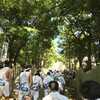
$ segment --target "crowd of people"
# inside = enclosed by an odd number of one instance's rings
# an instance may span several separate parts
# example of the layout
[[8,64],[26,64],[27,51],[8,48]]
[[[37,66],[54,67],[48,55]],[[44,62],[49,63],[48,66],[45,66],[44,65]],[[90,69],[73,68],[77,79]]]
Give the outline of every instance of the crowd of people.
[[[25,65],[27,66],[24,66],[23,70],[20,74],[19,79],[19,89],[18,87],[19,91],[18,100],[22,100],[26,99],[27,96],[28,100],[30,99],[28,98],[32,98],[29,100],[39,100],[40,94],[40,89],[43,89],[44,93],[44,97],[43,100],[64,100],[68,100],[67,97],[63,96],[64,91],[65,81],[63,75],[60,71],[56,71],[55,69],[55,71],[49,70],[46,75],[42,73],[40,72],[42,71],[37,70],[35,74],[33,75],[32,76],[32,71],[30,67],[32,66],[29,65]],[[51,92],[53,93],[54,94],[49,97],[50,93],[50,92]],[[53,96],[54,95],[56,97],[53,97]],[[58,99],[56,99],[56,98],[60,98]],[[63,99],[64,97],[66,99]],[[61,98],[62,96],[63,98]],[[54,98],[55,98],[55,99],[52,99]],[[58,94],[55,94],[56,93]]]
[[[20,73],[18,83],[16,86],[17,98],[15,99],[20,100],[39,100],[40,98],[40,90],[42,89],[44,93],[43,92],[44,96],[43,95],[42,100],[68,100],[68,98],[62,94],[64,94],[64,92],[65,80],[63,75],[62,72],[56,70],[54,71],[50,70],[45,74],[43,73],[39,70],[36,71],[35,74],[32,74],[32,66],[27,64],[28,65],[23,65],[22,67],[22,71]],[[0,98],[4,97],[6,99],[4,100],[9,100],[9,98],[13,90],[13,84],[12,84],[14,80],[13,75],[14,75],[13,71],[14,72],[12,68],[9,63],[9,61],[5,61],[2,65],[0,71]]]
[[[39,70],[38,70],[33,74],[32,70],[32,66],[30,65],[23,65],[22,67],[22,71],[20,72],[19,77],[18,84],[16,84],[16,94],[17,94],[15,99],[13,100],[69,100],[70,99],[66,96],[64,96],[65,89],[66,83],[63,73],[61,71],[55,70],[54,71],[50,70],[45,74]],[[13,81],[15,80],[13,76],[14,76],[14,71],[12,67],[9,62],[10,61],[6,61],[2,63],[2,67],[0,64],[0,95],[0,100],[1,100],[2,97],[6,99],[2,99],[5,100],[10,100],[9,98],[14,89],[13,85]],[[100,100],[100,84],[94,81],[86,81],[81,84],[80,91],[81,94],[83,99],[80,100]],[[75,72],[73,75],[72,72],[67,76],[75,75]],[[41,92],[43,92],[42,94],[42,98],[40,99],[41,95]],[[73,78],[75,78],[74,76]],[[77,100],[76,98],[75,100]]]

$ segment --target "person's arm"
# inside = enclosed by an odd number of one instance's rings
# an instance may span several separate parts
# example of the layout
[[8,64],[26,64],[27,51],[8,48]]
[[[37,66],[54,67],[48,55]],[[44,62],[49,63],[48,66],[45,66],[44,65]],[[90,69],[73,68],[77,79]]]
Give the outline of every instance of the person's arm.
[[45,96],[42,100],[47,100]]
[[41,99],[44,100],[45,100],[45,98]]
[[41,77],[40,79],[40,83],[41,89],[43,86],[43,82]]
[[10,70],[7,70],[5,74],[6,76],[6,78],[9,82],[11,79],[11,74]]
[[29,84],[31,87],[32,83],[32,75],[30,71],[29,78]]

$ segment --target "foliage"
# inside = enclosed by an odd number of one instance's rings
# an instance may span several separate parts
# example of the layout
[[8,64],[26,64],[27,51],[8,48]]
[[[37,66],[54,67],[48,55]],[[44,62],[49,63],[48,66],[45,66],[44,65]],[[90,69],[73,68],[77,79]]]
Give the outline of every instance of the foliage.
[[[28,54],[30,57],[30,61],[28,62],[36,62],[33,60],[37,59],[41,62],[42,57],[44,54],[46,49],[50,49],[52,45],[51,41],[55,35],[56,34],[60,34],[63,38],[64,36],[66,43],[60,46],[64,49],[64,54],[65,54],[64,58],[68,59],[73,58],[77,56],[77,57],[82,59],[87,54],[89,58],[91,54],[95,54],[95,52],[90,48],[97,48],[95,44],[95,42],[98,38],[99,41],[98,32],[99,34],[99,0],[92,0],[94,1],[88,0],[75,0],[73,3],[73,0],[45,0],[46,1],[40,0],[3,0],[1,1],[0,2],[0,10],[1,14],[0,19],[0,25],[3,29],[5,34],[7,34],[7,37],[9,40],[10,45],[8,53],[9,53],[9,58],[11,59],[15,59],[17,54],[19,56],[19,60],[25,58],[25,53],[27,56],[27,51],[31,52],[32,53]],[[39,31],[36,31],[36,34],[32,31],[35,29]],[[35,35],[30,35],[34,33]],[[53,52],[52,49],[51,52]]]

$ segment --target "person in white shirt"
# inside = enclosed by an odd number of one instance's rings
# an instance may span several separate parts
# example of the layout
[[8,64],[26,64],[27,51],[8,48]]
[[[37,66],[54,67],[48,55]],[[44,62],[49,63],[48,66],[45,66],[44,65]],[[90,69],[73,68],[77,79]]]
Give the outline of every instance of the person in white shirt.
[[46,77],[45,77],[43,81],[44,91],[45,96],[48,95],[48,91],[49,93],[48,88],[49,82],[53,81],[54,80],[52,76],[51,77],[50,72],[48,72]]
[[24,68],[23,70],[20,74],[20,78],[19,76],[20,81],[19,92],[19,98],[18,96],[19,99],[17,100],[22,100],[26,97],[24,96],[30,96],[30,87],[32,83],[32,79],[31,68],[30,70],[31,66],[32,65],[26,65],[24,66],[25,70]]
[[52,81],[49,83],[49,87],[50,91],[49,95],[45,96],[42,100],[67,100],[69,99],[65,96],[59,93],[59,86],[57,81]]
[[42,79],[40,76],[40,74],[38,70],[35,75],[33,77],[33,82],[31,90],[31,95],[32,93],[33,100],[38,100],[39,96],[39,92],[41,87],[42,87],[43,84]]

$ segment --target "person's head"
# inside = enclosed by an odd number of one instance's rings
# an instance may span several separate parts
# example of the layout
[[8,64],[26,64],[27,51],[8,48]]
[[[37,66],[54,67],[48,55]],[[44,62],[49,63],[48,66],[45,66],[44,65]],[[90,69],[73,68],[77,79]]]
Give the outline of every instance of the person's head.
[[0,69],[3,68],[3,62],[0,61]]
[[58,91],[59,89],[59,85],[57,81],[52,81],[49,83],[49,87],[50,91]]
[[51,70],[48,71],[51,73],[53,73],[53,71]]
[[21,64],[22,71],[24,71],[25,67],[25,64]]
[[50,72],[47,72],[47,75],[50,75]]
[[35,75],[41,76],[40,75],[40,71],[36,71]]
[[5,60],[3,64],[3,67],[7,67],[12,68],[12,64],[9,60]]
[[23,70],[27,71],[31,70],[31,67],[33,66],[29,65],[24,64],[20,65],[22,66],[22,71],[25,71]]
[[32,68],[32,65],[28,64],[26,66],[25,64],[25,69],[30,68]]
[[31,97],[30,96],[26,96],[25,95],[24,100],[31,100]]
[[80,91],[83,97],[91,100],[97,100],[95,99],[100,98],[100,84],[98,82],[91,80],[87,81],[86,81],[82,83],[80,87]]

